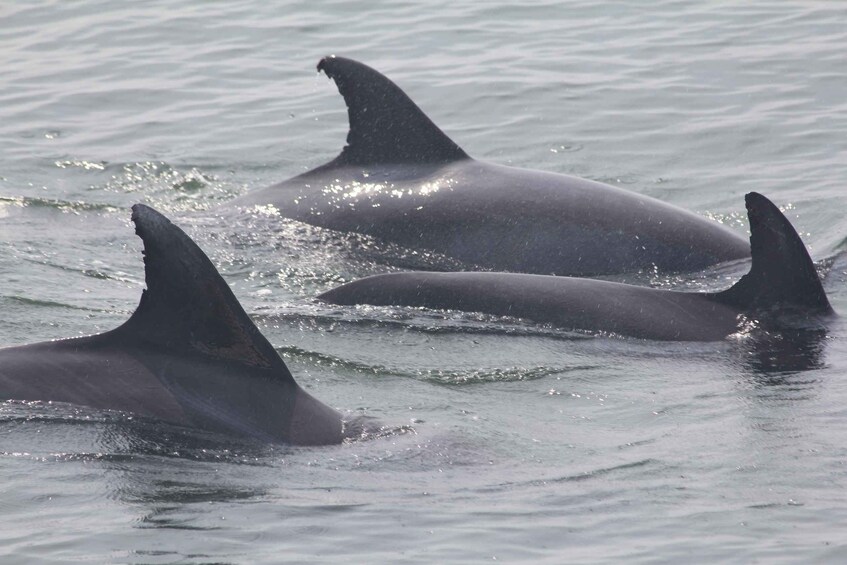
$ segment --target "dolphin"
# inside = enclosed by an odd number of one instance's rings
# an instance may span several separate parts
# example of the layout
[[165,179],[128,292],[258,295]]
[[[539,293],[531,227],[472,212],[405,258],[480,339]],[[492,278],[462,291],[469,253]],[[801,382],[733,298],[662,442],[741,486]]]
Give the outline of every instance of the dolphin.
[[657,267],[664,271],[696,271],[724,261],[750,257],[746,238],[721,224],[672,205],[605,184],[571,176],[492,164],[474,159],[443,133],[399,87],[374,69],[351,59],[332,56],[320,60],[318,69],[334,80],[348,108],[349,124],[347,144],[335,159],[303,174],[236,199],[231,205],[244,209],[272,206],[281,216],[337,231],[361,233],[411,248],[428,249],[479,267],[525,273],[584,276],[622,273]]
[[734,285],[725,291],[700,293],[663,290],[592,279],[495,272],[405,272],[372,276],[343,285],[320,295],[321,301],[342,305],[360,304],[410,306],[486,313],[524,318],[568,329],[602,332],[655,340],[712,341],[721,340],[748,327],[778,328],[788,324],[808,324],[811,319],[824,320],[834,314],[810,256],[793,226],[772,202],[758,193],[748,193],[745,198],[750,227],[751,269]]
[[102,334],[0,349],[0,399],[31,401],[59,401],[103,409],[116,409],[177,424],[302,446],[340,443],[346,435],[341,414],[307,394],[295,381],[282,359],[246,314],[229,287],[203,252],[186,234],[154,209],[137,203],[131,210],[137,234],[143,239],[146,286],[136,310],[122,326]]

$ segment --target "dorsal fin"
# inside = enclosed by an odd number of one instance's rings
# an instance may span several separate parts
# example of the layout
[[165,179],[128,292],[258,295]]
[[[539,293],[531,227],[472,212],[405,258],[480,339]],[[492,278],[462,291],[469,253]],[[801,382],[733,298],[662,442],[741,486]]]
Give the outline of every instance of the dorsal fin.
[[319,62],[317,68],[334,81],[348,108],[349,126],[346,146],[334,162],[338,164],[365,165],[388,163],[440,163],[469,158],[466,153],[434,124],[410,98],[389,79],[375,70],[354,60],[329,55]]
[[751,191],[745,197],[751,233],[750,237],[752,262],[750,271],[728,290],[711,295],[715,300],[746,310],[763,310],[788,306],[798,307],[818,313],[831,313],[832,310],[814,265],[803,242],[790,222],[772,202],[760,194]]
[[137,204],[132,207],[132,219],[136,227],[136,233],[143,240],[146,286],[138,307],[129,320],[115,331],[124,334],[128,333],[144,342],[200,354],[225,361],[233,361],[256,367],[282,369],[275,371],[283,378],[293,380],[283,361],[245,312],[226,283],[208,258],[193,240],[164,216],[148,206]]

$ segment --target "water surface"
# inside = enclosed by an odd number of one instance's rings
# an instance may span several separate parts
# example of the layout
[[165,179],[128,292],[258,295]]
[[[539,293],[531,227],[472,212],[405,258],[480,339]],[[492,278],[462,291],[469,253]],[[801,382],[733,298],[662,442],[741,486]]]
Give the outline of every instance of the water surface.
[[[11,345],[98,332],[117,326],[134,310],[144,282],[139,240],[133,234],[128,207],[139,200],[154,205],[187,230],[209,254],[304,388],[344,412],[374,417],[396,431],[379,438],[326,449],[267,446],[74,406],[0,404],[0,554],[3,563],[492,562],[843,561],[847,556],[846,327],[838,320],[824,333],[754,344],[742,339],[713,344],[672,344],[574,334],[515,320],[405,309],[339,308],[316,304],[311,297],[347,280],[404,266],[436,264],[439,259],[264,216],[223,221],[217,207],[237,196],[297,174],[333,158],[344,144],[347,112],[333,84],[314,70],[319,57],[332,53],[357,58],[391,76],[468,154],[490,161],[583,176],[660,198],[746,231],[743,194],[758,190],[782,207],[828,272],[826,287],[835,309],[847,314],[845,183],[847,179],[847,7],[835,2],[657,2],[646,5],[573,1],[514,6],[504,3],[267,3],[258,1],[186,3],[163,0],[135,5],[87,0],[76,2],[10,2],[0,8],[0,345]],[[730,285],[738,268],[678,277],[648,272],[622,277],[643,284],[696,290]]]

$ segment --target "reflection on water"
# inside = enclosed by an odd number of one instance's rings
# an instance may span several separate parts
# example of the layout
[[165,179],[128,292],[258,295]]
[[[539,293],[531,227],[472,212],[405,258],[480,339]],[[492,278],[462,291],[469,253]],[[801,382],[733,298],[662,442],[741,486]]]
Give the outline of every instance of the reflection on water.
[[827,329],[815,329],[798,329],[784,330],[778,333],[761,333],[739,343],[744,355],[744,363],[758,383],[766,385],[782,385],[791,374],[799,372],[820,369],[825,366],[825,350],[828,338]]
[[115,453],[128,454],[144,457],[176,458],[204,462],[226,462],[242,464],[261,465],[264,459],[279,453],[284,453],[287,447],[203,430],[167,424],[157,420],[132,416],[126,416],[103,429],[100,439],[100,444],[104,450]]
[[272,467],[278,455],[277,447],[202,431],[172,426],[155,421],[137,418],[128,418],[103,429],[99,438],[102,450],[128,455],[126,459],[100,461],[108,491],[107,497],[138,507],[134,527],[176,530],[217,530],[224,526],[215,514],[217,505],[263,499],[268,493],[268,486],[261,478],[265,469]]

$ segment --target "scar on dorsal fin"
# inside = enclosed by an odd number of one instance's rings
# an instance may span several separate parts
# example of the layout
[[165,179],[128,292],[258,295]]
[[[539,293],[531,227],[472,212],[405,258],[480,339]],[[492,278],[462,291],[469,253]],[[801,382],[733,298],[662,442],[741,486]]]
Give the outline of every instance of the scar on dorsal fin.
[[733,286],[725,291],[710,295],[714,300],[746,310],[761,310],[783,307],[797,307],[823,314],[833,312],[809,253],[793,226],[778,208],[770,200],[758,193],[750,192],[745,197],[751,233],[750,239],[752,261],[751,270]]
[[132,207],[132,219],[136,227],[136,233],[144,243],[145,276],[147,288],[143,293],[138,307],[129,320],[114,332],[123,335],[128,335],[142,343],[150,343],[173,350],[203,355],[223,361],[242,363],[253,367],[272,368],[281,378],[294,380],[283,361],[245,312],[229,287],[208,258],[192,239],[160,213],[145,205],[137,204]]
[[389,163],[443,163],[468,158],[467,154],[434,124],[414,102],[393,82],[377,71],[357,61],[341,57],[327,56],[319,62],[317,68],[334,81],[348,108],[349,124],[347,144],[333,164],[366,165]]

